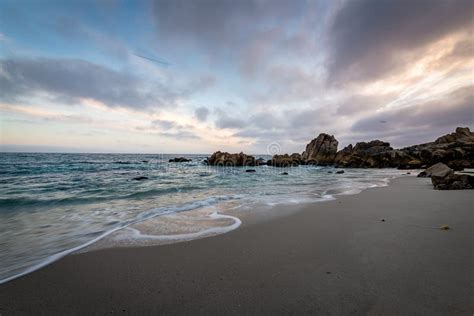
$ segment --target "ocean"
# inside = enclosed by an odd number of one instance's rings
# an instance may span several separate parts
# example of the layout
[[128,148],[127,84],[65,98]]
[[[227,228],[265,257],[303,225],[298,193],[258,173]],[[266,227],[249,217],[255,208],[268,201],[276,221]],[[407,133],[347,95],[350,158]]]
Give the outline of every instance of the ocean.
[[[228,231],[238,227],[240,220],[234,216],[226,215],[225,208],[232,203],[232,207],[255,204],[272,205],[286,203],[304,203],[328,200],[339,194],[355,194],[366,188],[387,185],[389,179],[402,174],[401,170],[387,169],[345,169],[345,174],[335,174],[336,169],[330,167],[304,166],[281,168],[264,166],[252,167],[219,167],[207,166],[203,162],[208,155],[111,154],[6,153],[0,153],[0,284],[41,267],[65,255],[101,240],[112,234],[123,237],[123,232],[128,231],[127,239],[132,239],[147,236],[152,239],[186,240]],[[169,159],[179,156],[190,158],[192,162],[168,163]],[[170,219],[167,226],[154,225],[152,220],[162,217]],[[140,237],[141,228],[149,231]],[[257,158],[270,159],[265,155],[256,155]],[[256,169],[255,173],[244,172],[247,169]],[[133,179],[144,176],[148,178],[140,181]],[[210,210],[214,211],[200,214],[199,210]],[[220,223],[215,227],[210,222]],[[188,227],[180,231],[179,226]],[[189,214],[199,214],[196,218]]]

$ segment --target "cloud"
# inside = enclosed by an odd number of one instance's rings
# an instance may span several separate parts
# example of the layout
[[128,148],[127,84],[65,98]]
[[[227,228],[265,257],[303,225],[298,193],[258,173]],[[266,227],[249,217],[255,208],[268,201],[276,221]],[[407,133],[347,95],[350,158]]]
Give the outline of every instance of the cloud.
[[205,107],[200,107],[196,109],[194,113],[196,118],[200,121],[204,122],[205,121],[207,120],[209,114],[209,110]]
[[178,140],[187,139],[200,139],[200,137],[196,134],[192,132],[188,131],[177,131],[175,132],[163,132],[159,133],[159,135],[170,138],[173,138]]
[[455,91],[441,99],[433,100],[412,107],[380,112],[356,121],[351,127],[351,131],[356,134],[361,139],[367,140],[373,138],[377,138],[382,139],[386,138],[390,141],[394,141],[394,145],[399,145],[403,146],[421,143],[432,140],[444,133],[451,131],[458,126],[474,126],[474,114],[473,110],[474,98],[474,93],[471,87],[465,87]]
[[395,68],[405,65],[414,57],[417,49],[454,32],[463,31],[472,33],[472,13],[474,9],[474,3],[469,0],[450,1],[446,0],[420,1],[410,1],[406,0],[396,1],[356,0],[347,2],[336,14],[328,38],[330,44],[329,81],[342,82],[352,80],[369,80],[383,76]]
[[[194,90],[181,90],[159,82],[147,82],[131,74],[117,71],[104,66],[77,59],[60,59],[39,58],[35,59],[0,59],[0,100],[11,102],[21,101],[35,95],[44,94],[54,98],[73,101],[80,101],[80,99],[92,99],[100,102],[110,107],[124,107],[139,110],[154,108],[163,108],[174,104],[178,99],[188,96]],[[195,86],[200,88],[202,84],[198,82]]]
[[176,123],[177,122],[166,120],[160,120],[156,119],[158,120],[153,120],[151,123],[152,126],[155,127],[157,126],[163,129],[170,129],[175,128],[180,126]]
[[252,37],[256,27],[262,22],[269,23],[276,23],[296,16],[302,12],[302,2],[295,3],[283,0],[249,0],[243,1],[221,0],[192,1],[184,0],[155,0],[153,8],[157,29],[161,37],[171,41],[176,35],[180,36],[179,42],[186,41],[205,46],[212,44],[211,48],[217,43],[224,47],[235,47]]

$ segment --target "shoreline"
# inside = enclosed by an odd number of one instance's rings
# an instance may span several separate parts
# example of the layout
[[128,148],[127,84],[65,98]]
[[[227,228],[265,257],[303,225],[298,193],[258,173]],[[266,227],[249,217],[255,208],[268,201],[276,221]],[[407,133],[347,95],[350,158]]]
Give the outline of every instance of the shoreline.
[[[170,211],[134,221],[122,227],[117,227],[105,232],[91,240],[71,248],[59,252],[45,259],[40,263],[30,267],[24,271],[4,279],[0,280],[0,286],[37,271],[67,256],[88,252],[106,249],[138,247],[160,246],[170,244],[193,241],[199,239],[213,237],[227,233],[237,228],[241,225],[247,225],[255,221],[266,221],[293,213],[295,210],[287,212],[272,212],[271,209],[278,208],[300,208],[305,205],[310,205],[314,203],[328,202],[334,200],[339,196],[352,195],[356,195],[368,189],[388,186],[392,180],[400,177],[407,176],[406,171],[414,171],[412,170],[398,170],[403,173],[385,178],[383,184],[375,185],[360,189],[349,189],[343,192],[326,194],[319,199],[293,202],[284,202],[280,201],[275,203],[255,202],[239,204],[238,208],[249,205],[260,210],[266,209],[262,212],[246,211],[243,212],[235,211],[235,207],[217,213],[234,219],[230,226],[224,226],[210,227],[202,231],[194,232],[187,234],[176,234],[179,238],[170,238],[166,235],[148,236],[133,228],[137,224],[160,219],[166,216],[197,211],[207,208],[215,208],[216,206],[237,200],[222,200],[215,205],[201,206],[189,209],[185,206],[183,211]],[[131,233],[135,238],[135,242],[125,242],[121,244],[110,239],[116,235],[128,230],[130,228]],[[143,234],[143,243],[137,242]],[[293,197],[289,193],[288,198]],[[198,204],[203,201],[197,201]],[[213,217],[212,213],[209,217]],[[130,239],[134,238],[129,236]]]
[[[54,313],[91,311],[98,312],[123,311],[132,312],[189,313],[193,311],[231,313],[280,312],[291,311],[348,314],[354,309],[359,313],[393,313],[468,314],[473,308],[472,295],[472,236],[472,216],[469,210],[472,200],[469,191],[433,191],[429,180],[413,177],[391,179],[388,186],[367,189],[356,195],[339,195],[336,200],[299,206],[276,206],[289,214],[264,221],[257,220],[220,236],[160,246],[106,249],[67,256],[35,272],[0,285],[0,312],[31,312],[40,310]],[[443,232],[437,228],[445,223],[453,229]],[[375,294],[378,290],[388,290],[388,294]]]

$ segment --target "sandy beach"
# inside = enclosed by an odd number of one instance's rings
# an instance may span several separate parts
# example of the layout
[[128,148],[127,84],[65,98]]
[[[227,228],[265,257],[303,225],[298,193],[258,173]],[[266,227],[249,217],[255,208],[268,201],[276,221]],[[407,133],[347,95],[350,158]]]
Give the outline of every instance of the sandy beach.
[[[194,314],[237,314],[406,315],[472,315],[474,308],[474,281],[472,191],[438,191],[433,189],[429,179],[402,177],[392,181],[388,187],[373,188],[356,195],[339,196],[333,201],[301,205],[291,212],[278,205],[273,211],[287,214],[267,220],[245,220],[240,228],[224,235],[170,245],[135,248],[108,249],[70,255],[40,270],[0,286],[0,315],[7,315],[16,313],[39,314]],[[439,225],[449,225],[449,230],[440,230]]]

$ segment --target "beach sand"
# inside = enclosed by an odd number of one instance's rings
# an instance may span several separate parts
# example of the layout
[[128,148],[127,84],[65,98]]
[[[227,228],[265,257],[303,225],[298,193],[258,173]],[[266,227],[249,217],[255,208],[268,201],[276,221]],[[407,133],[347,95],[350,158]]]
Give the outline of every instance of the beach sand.
[[[474,311],[474,276],[473,191],[435,191],[428,179],[404,177],[393,180],[389,187],[373,188],[356,195],[339,196],[333,201],[293,206],[294,210],[288,213],[287,206],[277,206],[271,211],[287,214],[272,219],[255,221],[243,219],[243,225],[232,232],[214,237],[162,246],[106,249],[68,256],[40,270],[0,286],[0,314],[20,313],[45,314],[143,314],[239,314],[408,315],[472,315]],[[449,225],[449,230],[440,230],[439,225]]]

